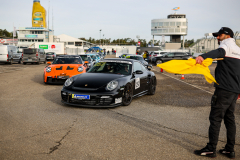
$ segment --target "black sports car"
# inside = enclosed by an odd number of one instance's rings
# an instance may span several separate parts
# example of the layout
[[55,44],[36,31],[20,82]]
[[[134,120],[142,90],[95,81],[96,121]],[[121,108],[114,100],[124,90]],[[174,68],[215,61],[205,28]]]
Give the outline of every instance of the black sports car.
[[121,105],[125,105],[126,106],[130,104],[133,98],[147,94],[151,95],[155,94],[156,86],[156,78],[154,73],[150,71],[151,69],[143,66],[139,61],[131,59],[125,59],[115,58],[113,59],[106,59],[102,60],[96,64],[86,73],[77,75],[67,79],[61,91],[62,102],[66,104],[87,107],[113,107]]

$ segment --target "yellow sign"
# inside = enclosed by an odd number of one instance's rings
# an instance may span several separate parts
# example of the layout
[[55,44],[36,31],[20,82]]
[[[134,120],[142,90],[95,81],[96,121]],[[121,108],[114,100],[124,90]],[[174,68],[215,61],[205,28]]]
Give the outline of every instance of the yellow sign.
[[32,27],[42,27],[47,28],[46,19],[46,9],[45,11],[44,7],[41,6],[40,1],[41,0],[34,0],[33,3],[32,18]]

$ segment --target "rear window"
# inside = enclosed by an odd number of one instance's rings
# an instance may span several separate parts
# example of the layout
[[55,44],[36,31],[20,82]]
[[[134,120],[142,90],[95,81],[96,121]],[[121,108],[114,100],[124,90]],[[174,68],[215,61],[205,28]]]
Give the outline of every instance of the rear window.
[[24,49],[23,52],[25,54],[35,54],[37,50],[38,49]]
[[54,53],[50,52],[48,53],[45,54],[47,55],[54,55]]

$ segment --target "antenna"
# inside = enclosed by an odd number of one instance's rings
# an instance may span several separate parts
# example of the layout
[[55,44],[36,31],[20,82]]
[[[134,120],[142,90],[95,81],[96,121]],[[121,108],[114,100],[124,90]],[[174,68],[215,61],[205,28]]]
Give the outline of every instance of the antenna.
[[53,22],[54,19],[53,14],[53,6],[52,8],[52,33],[54,37],[54,35]]

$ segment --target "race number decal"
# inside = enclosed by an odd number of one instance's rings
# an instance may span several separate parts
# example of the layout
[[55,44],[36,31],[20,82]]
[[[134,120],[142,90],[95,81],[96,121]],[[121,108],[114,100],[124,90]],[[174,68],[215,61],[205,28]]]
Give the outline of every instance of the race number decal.
[[139,88],[140,88],[140,78],[136,78],[135,81],[135,90]]

